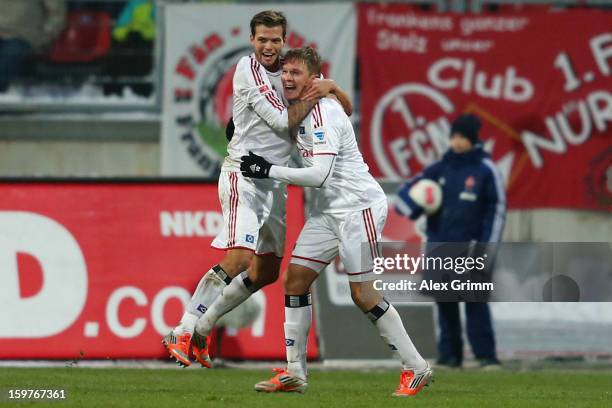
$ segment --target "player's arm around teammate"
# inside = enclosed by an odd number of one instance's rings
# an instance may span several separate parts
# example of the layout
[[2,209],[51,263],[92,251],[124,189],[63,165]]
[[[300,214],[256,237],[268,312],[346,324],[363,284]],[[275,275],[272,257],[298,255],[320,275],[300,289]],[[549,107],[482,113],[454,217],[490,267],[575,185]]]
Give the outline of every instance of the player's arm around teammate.
[[353,106],[348,94],[337,85],[333,79],[326,79],[314,78],[309,87],[301,98],[301,100],[308,101],[317,101],[323,97],[330,96],[335,97],[342,107],[347,116],[351,116],[353,112]]

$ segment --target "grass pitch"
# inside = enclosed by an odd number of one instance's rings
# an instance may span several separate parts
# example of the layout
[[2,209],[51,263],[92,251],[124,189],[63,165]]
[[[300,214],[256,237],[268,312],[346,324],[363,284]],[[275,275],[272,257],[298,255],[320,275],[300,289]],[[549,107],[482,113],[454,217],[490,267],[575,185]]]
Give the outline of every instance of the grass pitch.
[[[0,368],[0,407],[11,403],[6,400],[7,388],[63,388],[68,390],[68,399],[50,406],[102,407],[243,407],[287,408],[308,407],[394,407],[398,406],[427,407],[607,407],[612,406],[612,372],[556,371],[514,372],[510,371],[488,372],[460,371],[436,373],[435,382],[414,398],[393,398],[391,394],[398,382],[399,372],[392,371],[311,371],[309,378],[309,389],[306,394],[263,394],[252,391],[254,383],[271,377],[272,371],[233,369],[189,369],[183,370],[155,369],[73,368]],[[46,402],[16,402],[14,406],[46,406]]]

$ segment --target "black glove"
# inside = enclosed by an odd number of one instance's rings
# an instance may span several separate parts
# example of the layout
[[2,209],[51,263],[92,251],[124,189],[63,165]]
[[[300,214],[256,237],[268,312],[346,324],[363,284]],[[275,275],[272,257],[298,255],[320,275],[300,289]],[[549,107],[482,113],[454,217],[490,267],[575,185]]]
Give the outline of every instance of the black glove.
[[270,169],[272,164],[262,157],[255,154],[250,151],[248,156],[241,156],[241,162],[240,169],[244,177],[259,178],[268,178]]
[[234,133],[235,127],[233,120],[233,117],[230,117],[225,130],[226,137],[229,143],[230,140],[231,142]]

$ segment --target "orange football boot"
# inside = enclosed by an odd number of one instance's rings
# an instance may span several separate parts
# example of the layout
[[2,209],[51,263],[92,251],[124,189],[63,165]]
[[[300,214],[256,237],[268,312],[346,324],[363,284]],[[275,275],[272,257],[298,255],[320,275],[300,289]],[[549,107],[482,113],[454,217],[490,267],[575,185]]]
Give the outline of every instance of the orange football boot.
[[196,361],[200,363],[202,367],[209,368],[213,367],[212,361],[209,355],[210,336],[202,336],[195,331],[191,341],[192,349],[192,353],[196,360]]
[[402,370],[399,386],[393,394],[393,396],[400,397],[404,397],[413,396],[420,392],[423,387],[428,386],[433,377],[433,372],[429,365],[425,369],[415,373],[413,370]]
[[187,367],[192,364],[190,359],[191,347],[191,340],[192,336],[190,332],[186,332],[177,336],[171,333],[163,338],[162,342],[166,347],[171,358],[175,360],[181,367]]
[[272,370],[278,373],[269,380],[260,382],[255,385],[254,389],[259,392],[291,392],[304,393],[308,386],[307,382],[303,379],[289,373],[286,369],[276,368]]

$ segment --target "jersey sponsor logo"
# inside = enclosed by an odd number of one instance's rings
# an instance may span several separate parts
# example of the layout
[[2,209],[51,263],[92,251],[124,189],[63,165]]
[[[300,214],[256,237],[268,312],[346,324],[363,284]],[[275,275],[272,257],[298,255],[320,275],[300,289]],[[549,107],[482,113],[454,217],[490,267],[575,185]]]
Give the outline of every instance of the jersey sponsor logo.
[[201,304],[200,303],[197,307],[197,310],[201,312],[201,313],[205,313],[207,311],[207,307]]
[[325,137],[325,132],[323,131],[315,131],[314,134],[315,138],[320,141],[323,141]]
[[271,89],[267,86],[269,85],[264,84],[263,86],[259,87],[259,92],[263,94],[264,93],[268,92]]
[[249,234],[246,234],[245,241],[246,239],[246,242],[250,243],[254,243],[254,236]]
[[293,346],[295,345],[295,341],[294,339],[290,339],[286,338],[285,341],[286,346],[289,347]]

